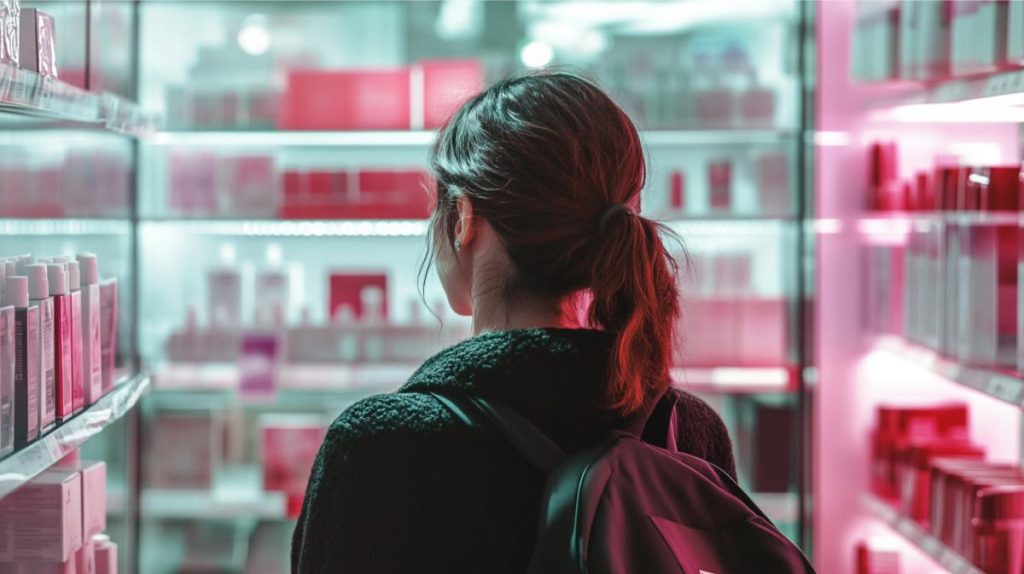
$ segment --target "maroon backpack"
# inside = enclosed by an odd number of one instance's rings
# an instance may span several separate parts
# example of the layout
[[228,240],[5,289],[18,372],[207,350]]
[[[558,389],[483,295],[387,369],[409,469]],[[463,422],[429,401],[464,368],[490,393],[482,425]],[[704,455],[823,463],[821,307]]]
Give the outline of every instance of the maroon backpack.
[[548,477],[543,495],[537,539],[528,572],[540,574],[636,574],[682,573],[686,574],[813,573],[813,568],[799,549],[781,534],[728,474],[707,461],[675,450],[674,421],[669,421],[668,449],[654,446],[625,431],[615,431],[601,444],[567,455],[524,416],[508,407],[481,397],[434,395],[464,423],[471,425],[491,424],[513,444],[519,452]]

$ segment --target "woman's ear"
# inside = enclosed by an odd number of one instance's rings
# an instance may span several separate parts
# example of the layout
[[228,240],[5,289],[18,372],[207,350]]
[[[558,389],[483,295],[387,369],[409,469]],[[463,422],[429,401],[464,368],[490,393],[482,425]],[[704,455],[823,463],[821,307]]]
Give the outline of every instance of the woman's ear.
[[458,219],[455,228],[455,240],[458,249],[466,248],[471,244],[476,235],[475,222],[473,216],[473,209],[472,204],[467,196],[461,195],[457,200],[457,207]]

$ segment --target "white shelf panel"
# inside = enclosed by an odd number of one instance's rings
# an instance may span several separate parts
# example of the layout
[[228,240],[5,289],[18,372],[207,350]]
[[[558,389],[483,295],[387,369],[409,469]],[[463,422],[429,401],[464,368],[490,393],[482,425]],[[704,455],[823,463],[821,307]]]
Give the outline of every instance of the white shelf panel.
[[150,377],[142,375],[120,380],[112,391],[69,421],[35,442],[0,461],[0,499],[61,460],[65,456],[77,449],[89,439],[100,433],[134,408],[150,386]]
[[[286,391],[331,391],[346,392],[350,391],[374,393],[389,392],[396,390],[407,381],[419,365],[411,364],[365,364],[361,365],[329,364],[283,365],[278,372],[279,389]],[[236,364],[228,363],[185,364],[165,365],[153,375],[155,388],[162,390],[173,390],[194,391],[198,390],[221,391],[233,390],[239,388],[239,372]]]
[[977,568],[959,554],[946,546],[939,540],[926,531],[912,519],[903,515],[890,505],[879,499],[869,495],[866,499],[866,505],[876,516],[887,523],[898,533],[913,545],[929,556],[944,569],[952,574],[985,574]]
[[916,365],[949,380],[989,396],[1019,407],[1024,406],[1024,380],[1014,374],[962,363],[941,355],[933,350],[906,341],[901,338],[893,336],[880,337],[876,343],[876,347],[899,356]]
[[688,368],[677,367],[670,370],[670,374],[674,386],[684,391],[712,394],[748,394],[792,392],[794,380],[790,369],[783,367],[734,367]]
[[796,523],[799,519],[799,503],[797,494],[793,493],[765,493],[755,492],[750,494],[751,497],[761,510],[776,524],[791,524]]

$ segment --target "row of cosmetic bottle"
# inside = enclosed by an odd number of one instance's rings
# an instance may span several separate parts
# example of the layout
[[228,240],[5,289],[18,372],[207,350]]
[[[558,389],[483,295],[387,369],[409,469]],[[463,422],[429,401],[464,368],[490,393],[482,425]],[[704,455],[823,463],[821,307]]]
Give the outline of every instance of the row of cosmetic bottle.
[[875,0],[857,2],[858,13],[854,31],[853,76],[867,81],[901,80],[939,80],[995,71],[1024,64],[1024,2],[1003,0]]
[[[214,487],[220,474],[229,473],[230,469],[257,464],[261,467],[262,487],[265,492],[282,492],[286,497],[288,515],[294,519],[299,513],[313,463],[327,430],[326,418],[318,414],[274,413],[261,413],[256,421],[245,420],[246,415],[211,407],[178,408],[159,408],[153,419],[153,448],[149,451],[160,455],[147,457],[147,488],[176,490],[208,490]],[[253,421],[258,429],[258,441],[255,451],[250,450]]]
[[32,255],[21,255],[0,260],[0,405],[0,455],[5,455],[32,442],[92,404],[114,386],[117,327],[117,279],[100,280],[98,258],[92,253],[81,253],[76,260],[63,256],[33,262]]
[[882,405],[877,410],[877,423],[872,438],[872,488],[877,495],[895,504],[900,511],[988,574],[1018,574],[1024,570],[1024,469],[1017,465],[985,461],[985,448],[968,440],[969,414],[966,405],[960,402]]
[[330,168],[314,169],[297,169],[281,166],[271,155],[225,155],[207,151],[175,149],[169,153],[167,200],[165,209],[174,214],[197,215],[222,215],[298,219],[422,219],[429,217],[432,206],[429,191],[432,187],[426,174],[418,169],[382,168],[342,170]]
[[127,216],[130,204],[132,177],[130,161],[126,152],[103,149],[71,149],[60,155],[47,153],[46,158],[40,158],[35,150],[19,145],[0,147],[0,216],[44,218],[52,217]]
[[768,152],[758,155],[754,161],[739,161],[727,158],[711,158],[704,166],[705,171],[703,181],[688,178],[686,169],[680,168],[673,169],[668,172],[667,188],[663,188],[665,200],[645,203],[645,208],[653,207],[654,214],[660,218],[671,219],[704,213],[718,215],[753,213],[763,216],[786,216],[791,214],[792,206],[789,176],[789,158],[785,153]]
[[0,0],[0,64],[32,71],[45,76],[56,78],[58,74],[56,62],[55,30],[53,17],[47,13],[34,8],[22,8],[20,0]]
[[[292,304],[289,294],[290,274],[282,269],[266,269],[256,273],[250,290],[248,283],[250,276],[236,267],[217,267],[207,272],[207,301],[205,320],[201,324],[199,311],[194,307],[188,307],[183,327],[171,333],[166,346],[167,358],[173,363],[208,363],[237,361],[251,353],[270,354],[265,358],[274,362],[347,364],[393,362],[404,363],[421,361],[444,346],[462,339],[468,333],[464,321],[444,316],[445,305],[437,301],[429,312],[441,318],[442,328],[425,320],[423,304],[417,300],[409,301],[409,320],[400,323],[391,318],[386,273],[352,273],[336,271],[329,274],[328,322],[316,324],[308,307],[304,307],[298,324],[289,324],[286,311]],[[242,317],[242,302],[245,292],[260,294],[250,321]],[[266,340],[271,333],[275,342]]]
[[0,547],[0,574],[117,574],[117,546],[105,533],[107,519],[106,492],[107,467],[105,463],[76,460],[65,460],[30,481],[0,501],[0,530],[7,533],[5,544]]

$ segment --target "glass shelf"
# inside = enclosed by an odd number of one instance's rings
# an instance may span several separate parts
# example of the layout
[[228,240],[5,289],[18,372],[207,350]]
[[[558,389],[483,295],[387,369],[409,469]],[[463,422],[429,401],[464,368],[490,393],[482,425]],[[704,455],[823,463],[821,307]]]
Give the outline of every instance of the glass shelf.
[[886,502],[870,495],[865,502],[868,508],[879,518],[887,523],[910,543],[929,556],[950,574],[985,574],[977,568],[956,552],[946,546],[940,541],[925,530],[912,519],[903,515]]
[[920,367],[949,380],[986,395],[1019,407],[1024,406],[1024,380],[1014,374],[963,363],[941,355],[933,350],[906,341],[901,338],[893,336],[880,337],[876,344],[878,348],[899,356]]
[[[360,391],[364,393],[390,392],[398,389],[415,371],[420,364],[394,364],[330,364],[282,365],[277,374],[278,387],[285,391]],[[211,363],[183,364],[179,363],[165,366],[156,371],[153,377],[155,389],[168,390],[195,391],[200,390],[227,391],[239,388],[239,370],[237,365],[232,363]]]
[[52,123],[59,125],[70,123],[137,136],[147,135],[159,126],[159,117],[143,111],[134,103],[113,94],[89,92],[52,78],[41,76],[31,71],[23,70],[4,64],[0,64],[0,121],[17,124]]
[[144,374],[121,379],[113,390],[83,412],[34,443],[0,461],[0,498],[9,494],[78,448],[89,439],[100,433],[135,407],[150,385],[150,378]]
[[131,222],[121,219],[42,219],[20,218],[0,218],[0,235],[5,236],[81,236],[126,235],[131,232]]
[[795,392],[795,378],[791,370],[784,367],[735,367],[689,368],[676,367],[672,369],[670,375],[676,388],[689,392],[716,394],[762,394]]
[[287,518],[287,498],[283,492],[267,492],[262,487],[262,472],[257,465],[220,469],[214,488],[209,490],[195,489],[145,489],[141,498],[141,515],[147,520],[226,520],[247,519],[280,520]]
[[[229,130],[225,131],[168,131],[157,133],[149,140],[150,144],[168,146],[241,146],[264,147],[427,147],[433,143],[437,132],[430,130],[398,131],[262,131]],[[763,129],[750,130],[736,129],[717,130],[653,130],[641,132],[641,139],[649,146],[665,147],[705,145],[729,146],[752,145],[772,145],[781,143],[792,135],[789,130]]]

